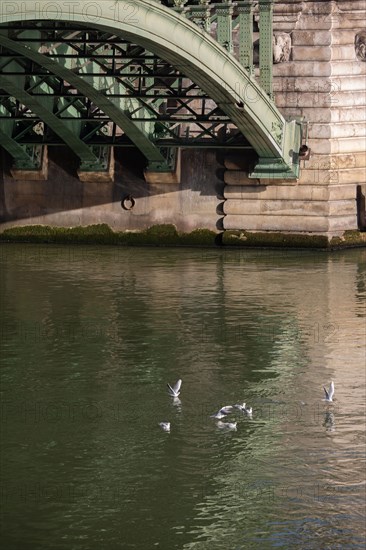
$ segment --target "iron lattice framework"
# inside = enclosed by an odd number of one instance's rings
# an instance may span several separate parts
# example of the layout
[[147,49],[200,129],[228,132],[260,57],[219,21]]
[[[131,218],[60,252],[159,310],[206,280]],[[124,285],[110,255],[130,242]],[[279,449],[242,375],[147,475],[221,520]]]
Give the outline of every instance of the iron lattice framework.
[[[92,3],[67,0],[59,5],[42,0],[13,0],[11,11],[0,6],[0,143],[15,159],[15,168],[38,169],[45,145],[66,144],[80,158],[80,170],[105,170],[112,146],[136,146],[146,157],[149,171],[170,171],[174,166],[175,150],[180,147],[254,148],[258,160],[250,176],[257,178],[297,178],[299,171],[299,152],[302,136],[300,119],[285,120],[273,102],[272,77],[273,49],[272,17],[274,0],[226,0],[221,2],[176,0],[101,0],[93,5],[93,14],[87,15]],[[253,28],[259,22],[259,65],[254,71],[253,54]]]
[[[80,79],[89,84],[135,124],[136,132],[142,133],[160,152],[163,158],[156,161],[156,169],[167,169],[173,162],[174,148],[182,147],[251,148],[248,142],[226,115],[196,84],[167,62],[137,44],[133,44],[115,35],[97,30],[89,30],[73,24],[60,22],[47,23],[35,21],[1,27],[7,32],[7,40],[0,41],[0,119],[2,125],[12,124],[12,139],[30,152],[31,147],[46,145],[50,146],[63,144],[65,139],[58,131],[59,125],[46,125],[42,116],[29,106],[30,100],[23,102],[12,95],[9,86],[6,90],[3,82],[18,83],[22,81],[25,94],[48,108],[61,125],[77,131],[80,141],[90,148],[100,162],[105,163],[105,146],[129,147],[134,145],[133,138],[85,93],[80,93]],[[54,73],[56,68],[34,60],[38,52],[47,59],[72,72],[77,79],[68,79]],[[95,160],[84,160],[84,165],[90,164],[90,168],[95,167]],[[9,39],[18,46],[18,52],[14,51],[15,45],[8,46]],[[34,51],[34,59],[30,58],[30,50]],[[21,54],[21,46],[28,49]]]

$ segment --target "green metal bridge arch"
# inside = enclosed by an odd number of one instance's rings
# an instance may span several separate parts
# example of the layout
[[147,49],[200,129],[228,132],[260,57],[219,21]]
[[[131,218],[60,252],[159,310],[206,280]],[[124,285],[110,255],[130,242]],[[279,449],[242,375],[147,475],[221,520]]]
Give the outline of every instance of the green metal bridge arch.
[[[61,2],[17,0],[0,4],[0,45],[6,46],[9,51],[20,52],[19,46],[8,38],[1,28],[10,23],[33,21],[62,21],[116,35],[135,43],[156,54],[198,85],[229,118],[258,154],[259,160],[253,172],[253,177],[283,178],[295,178],[298,174],[298,154],[301,138],[301,128],[297,121],[285,121],[269,95],[231,53],[215,40],[204,30],[178,12],[153,0],[101,0],[97,3],[68,0]],[[164,160],[155,144],[150,141],[136,122],[131,122],[125,111],[119,118],[119,124],[150,161],[160,162]],[[56,66],[48,58],[42,61],[41,54],[24,45],[22,55],[34,60],[49,71],[62,77]],[[104,104],[112,120],[118,120],[117,110],[104,99]],[[0,86],[9,93],[11,88],[5,76],[0,76]],[[95,103],[103,103],[103,95],[100,91],[97,97],[94,92]],[[9,135],[2,140],[0,132],[0,143],[9,148]],[[86,95],[92,95],[92,90],[78,82]],[[20,99],[26,104],[28,98],[24,93]],[[14,85],[14,97],[19,96]],[[67,137],[69,130],[61,131]],[[265,4],[270,4],[272,0],[265,0]],[[89,162],[94,161],[91,154]]]

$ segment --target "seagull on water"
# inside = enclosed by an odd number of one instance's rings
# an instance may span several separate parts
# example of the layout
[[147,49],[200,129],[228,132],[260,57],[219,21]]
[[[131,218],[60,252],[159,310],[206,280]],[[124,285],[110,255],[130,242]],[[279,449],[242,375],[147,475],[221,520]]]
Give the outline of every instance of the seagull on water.
[[218,412],[212,415],[211,416],[211,417],[219,420],[220,419],[225,417],[232,412],[233,406],[229,405],[230,406],[225,406],[221,408]]
[[233,406],[242,412],[242,413],[246,413],[248,416],[252,416],[252,411],[253,413],[252,407],[246,407],[246,403],[245,402],[241,404],[236,404]]
[[181,387],[182,381],[180,378],[175,384],[176,385],[172,386],[168,383],[167,385],[168,389],[168,392],[170,396],[176,398],[179,396]]
[[334,401],[333,400],[334,390],[334,383],[332,380],[330,384],[328,391],[323,385],[323,387],[325,394],[325,401],[330,402]]
[[245,409],[245,413],[249,416],[251,417],[253,412],[253,411],[252,407],[246,407]]
[[164,431],[169,432],[170,432],[170,422],[160,422],[159,425]]
[[237,422],[226,422],[218,421],[217,423],[217,427],[220,429],[235,430],[237,430]]

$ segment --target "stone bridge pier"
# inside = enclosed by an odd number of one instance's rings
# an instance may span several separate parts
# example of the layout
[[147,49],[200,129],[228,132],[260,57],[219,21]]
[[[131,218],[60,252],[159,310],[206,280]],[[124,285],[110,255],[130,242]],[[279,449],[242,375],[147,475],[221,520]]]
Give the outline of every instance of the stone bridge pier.
[[201,229],[211,231],[215,242],[236,246],[310,244],[331,246],[366,243],[366,0],[250,0],[213,2],[209,0],[103,0],[96,2],[14,0],[0,4],[0,239],[10,240],[14,227],[21,239],[20,227],[36,226],[67,227],[106,224],[115,232],[141,232],[155,225],[171,224],[182,234]]
[[291,51],[289,61],[273,65],[275,102],[285,117],[302,116],[306,122],[306,145],[308,149],[301,162],[299,179],[292,181],[255,180],[256,186],[250,181],[239,157],[231,156],[226,159],[224,225],[226,229],[243,228],[252,231],[308,232],[313,234],[342,235],[345,231],[365,229],[366,133],[366,3],[361,1],[340,1],[334,2],[280,2],[276,4],[273,24],[274,34],[288,33],[291,38]]

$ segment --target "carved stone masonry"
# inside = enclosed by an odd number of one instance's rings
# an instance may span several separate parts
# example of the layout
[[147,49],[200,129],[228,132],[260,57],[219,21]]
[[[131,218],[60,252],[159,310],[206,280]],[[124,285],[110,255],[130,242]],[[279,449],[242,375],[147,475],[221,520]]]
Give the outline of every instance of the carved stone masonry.
[[[273,36],[273,63],[276,64],[290,61],[292,43],[290,34],[286,33],[275,33]],[[258,64],[259,58],[259,40],[254,41],[254,63]]]
[[276,63],[288,62],[290,60],[291,48],[291,36],[287,33],[278,33],[273,36],[273,61],[276,65]]
[[355,35],[355,39],[354,43],[356,56],[359,61],[363,61],[366,62],[366,29],[359,32]]

